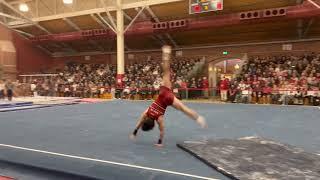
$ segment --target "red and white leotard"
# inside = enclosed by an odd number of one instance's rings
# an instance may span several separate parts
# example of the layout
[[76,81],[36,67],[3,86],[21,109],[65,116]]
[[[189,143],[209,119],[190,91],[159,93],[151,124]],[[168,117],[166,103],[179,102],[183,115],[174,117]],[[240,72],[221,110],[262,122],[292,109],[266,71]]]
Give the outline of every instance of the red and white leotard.
[[175,97],[173,93],[170,88],[163,86],[160,87],[160,92],[158,97],[150,106],[147,111],[147,116],[155,120],[158,120],[159,117],[165,114],[165,113],[167,106],[169,106],[173,104],[174,98]]

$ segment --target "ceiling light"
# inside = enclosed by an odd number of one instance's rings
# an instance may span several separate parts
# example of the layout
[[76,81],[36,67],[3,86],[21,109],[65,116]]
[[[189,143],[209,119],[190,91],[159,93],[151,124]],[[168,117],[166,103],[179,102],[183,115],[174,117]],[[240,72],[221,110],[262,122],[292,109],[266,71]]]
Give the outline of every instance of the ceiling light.
[[73,0],[63,0],[64,5],[65,4],[69,4],[68,5],[73,3]]
[[28,6],[26,3],[21,3],[19,6],[19,10],[23,12],[28,12],[29,11],[29,7]]

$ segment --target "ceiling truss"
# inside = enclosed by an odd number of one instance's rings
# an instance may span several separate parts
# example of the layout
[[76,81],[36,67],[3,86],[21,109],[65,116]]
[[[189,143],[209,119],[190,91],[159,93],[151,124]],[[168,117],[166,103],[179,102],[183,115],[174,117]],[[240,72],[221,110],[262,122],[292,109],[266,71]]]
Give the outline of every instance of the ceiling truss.
[[[61,13],[57,12],[58,7],[57,6],[57,0],[52,0],[55,4],[53,6],[51,11],[54,12],[50,15],[45,15],[43,16],[39,15],[40,10],[40,6],[39,5],[41,0],[30,0],[26,2],[34,3],[32,2],[35,1],[37,5],[36,5],[34,10],[32,11],[39,13],[32,13],[36,16],[34,17],[27,17],[34,22],[39,22],[60,19],[73,17],[86,15],[97,14],[107,12],[109,19],[111,17],[110,12],[112,11],[116,11],[117,7],[113,5],[108,5],[104,0],[100,0],[100,3],[95,3],[93,8],[86,8],[85,4],[81,6],[76,4],[76,8],[70,8],[67,12],[63,12]],[[138,8],[139,7],[156,5],[160,4],[176,2],[182,1],[184,0],[146,0],[142,1],[134,2],[130,3],[122,4],[122,7],[120,7],[122,10]],[[17,10],[17,6],[18,2],[16,1],[9,3],[4,0],[0,0],[0,3],[6,4],[7,7],[9,5]],[[18,21],[12,21],[8,23],[9,26],[24,25],[25,23],[26,22]],[[111,25],[115,27],[115,22],[111,19]]]
[[[69,19],[67,18],[62,19],[70,26],[74,29],[78,31],[79,31],[83,30],[77,25]],[[96,42],[92,40],[87,41],[92,45],[97,47],[101,52],[104,52],[105,51],[103,47],[101,46]]]
[[[60,20],[60,23],[65,22],[62,27],[66,24],[68,25],[66,29],[70,29],[70,27],[76,31],[80,31],[88,29],[88,25],[85,25],[75,17],[86,16],[85,18],[90,19],[96,28],[110,29],[116,33],[116,20],[112,16],[119,7],[115,6],[112,2],[116,0],[91,0],[97,3],[94,4],[88,4],[88,0],[74,0],[74,5],[67,7],[63,7],[62,0],[18,0],[14,1],[4,0],[0,0],[0,23],[27,37],[33,37],[35,34],[30,29],[39,29],[45,34],[52,34],[55,30],[44,22],[54,20]],[[155,22],[159,22],[164,19],[163,14],[156,5],[166,3],[183,1],[187,0],[141,0],[137,2],[132,2],[124,4],[120,7],[123,11],[126,22],[125,32],[129,30],[131,25],[139,19],[141,20],[149,20],[152,18]],[[313,37],[314,28],[318,26],[317,18],[313,18],[311,19],[297,19],[294,23],[293,27],[294,35],[299,37],[299,39],[307,38],[307,36]],[[176,49],[187,47],[180,37],[173,32],[169,33],[151,35],[152,40],[160,45],[170,44]],[[54,56],[58,53],[52,53],[53,49],[60,49],[58,54],[63,55],[82,53],[83,51],[77,52],[78,48],[73,43],[52,43],[47,46],[38,47],[45,50]],[[95,53],[107,53],[113,49],[113,44],[110,48],[100,41],[89,40],[91,41],[86,41],[95,48]],[[22,1],[27,3],[32,11],[32,13],[23,13],[18,10],[18,6]],[[134,52],[135,47],[132,45],[132,51],[125,45],[126,52]],[[317,8],[317,0],[312,0],[312,4]],[[303,0],[293,0],[298,4],[303,3]],[[48,13],[46,14],[42,13],[44,8]],[[29,26],[33,26],[30,28],[24,28]],[[115,43],[113,39],[111,43]]]

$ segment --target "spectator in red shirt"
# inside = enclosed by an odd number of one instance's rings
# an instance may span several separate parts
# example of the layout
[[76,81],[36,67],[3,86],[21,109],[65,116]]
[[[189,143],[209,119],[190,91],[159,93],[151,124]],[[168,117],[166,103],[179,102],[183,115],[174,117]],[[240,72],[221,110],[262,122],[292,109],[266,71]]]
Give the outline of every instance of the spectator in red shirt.
[[320,83],[320,73],[316,73],[316,77],[319,83]]
[[264,102],[264,104],[268,104],[269,102],[270,96],[272,92],[272,88],[271,84],[267,84],[269,85],[263,86],[262,91],[262,95]]
[[223,101],[227,101],[228,97],[229,81],[229,79],[228,78],[224,78],[221,82],[220,84],[220,88],[221,100]]
[[258,81],[253,81],[252,88],[253,90],[252,97],[255,97],[256,99],[256,103],[258,103],[261,96],[262,87],[260,81],[256,80]]
[[181,87],[181,91],[180,95],[182,99],[185,99],[186,97],[187,85],[188,85],[185,79],[183,79],[180,85]]
[[181,88],[186,89],[187,87],[187,83],[184,79],[181,83]]

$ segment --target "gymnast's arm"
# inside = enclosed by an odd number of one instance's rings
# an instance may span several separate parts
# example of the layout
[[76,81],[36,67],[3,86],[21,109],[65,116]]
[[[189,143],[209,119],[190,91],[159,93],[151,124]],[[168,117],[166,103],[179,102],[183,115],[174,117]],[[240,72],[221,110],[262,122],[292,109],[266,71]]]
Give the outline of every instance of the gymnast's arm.
[[164,130],[164,123],[163,116],[161,116],[157,119],[159,120],[157,121],[160,133],[160,136],[158,141],[156,145],[155,143],[156,146],[161,147],[163,146]]
[[146,118],[146,116],[147,110],[143,112],[140,117],[139,121],[137,123],[134,131],[130,137],[132,138],[130,139],[134,139],[137,135],[138,131],[142,125]]

